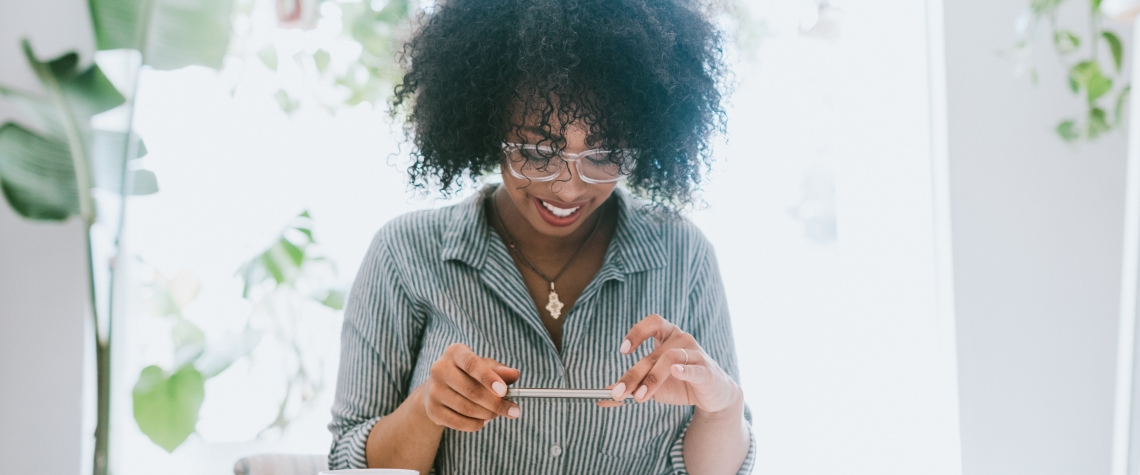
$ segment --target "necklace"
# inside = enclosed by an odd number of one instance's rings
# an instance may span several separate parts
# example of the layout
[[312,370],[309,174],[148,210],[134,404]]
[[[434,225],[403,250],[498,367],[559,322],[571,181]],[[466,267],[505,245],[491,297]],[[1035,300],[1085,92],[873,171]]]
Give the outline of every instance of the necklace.
[[[551,278],[539,270],[532,264],[519,247],[503,221],[494,194],[491,198],[494,210],[495,217],[504,231],[507,247],[516,252],[525,266],[549,283],[550,291],[547,304],[545,308],[555,320],[559,319],[564,305],[560,300],[555,288],[555,282],[570,266],[596,233],[605,214],[599,214],[597,219],[591,231],[555,276]],[[599,213],[605,213],[603,208]]]

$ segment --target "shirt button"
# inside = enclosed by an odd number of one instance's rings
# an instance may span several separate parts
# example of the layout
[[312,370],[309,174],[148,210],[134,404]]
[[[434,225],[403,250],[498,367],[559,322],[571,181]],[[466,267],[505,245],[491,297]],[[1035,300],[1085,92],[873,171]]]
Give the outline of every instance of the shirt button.
[[562,451],[561,447],[557,445],[552,445],[550,451],[552,457],[557,457],[561,455]]

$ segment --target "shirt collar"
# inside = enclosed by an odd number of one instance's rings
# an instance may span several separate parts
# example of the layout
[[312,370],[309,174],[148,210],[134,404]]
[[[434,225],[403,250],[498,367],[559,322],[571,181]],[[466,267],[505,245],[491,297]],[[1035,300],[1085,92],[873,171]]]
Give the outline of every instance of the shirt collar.
[[[666,266],[667,260],[661,237],[661,223],[669,217],[657,217],[654,212],[644,210],[645,204],[632,196],[624,188],[617,187],[614,192],[619,202],[619,213],[617,227],[607,252],[607,261],[614,259],[613,265],[622,273],[629,274]],[[443,260],[457,260],[477,269],[482,269],[486,260],[487,250],[494,238],[492,229],[487,221],[484,206],[489,195],[494,192],[498,185],[488,185],[472,196],[451,208],[443,234],[441,256]],[[602,267],[608,267],[612,262],[606,262]]]

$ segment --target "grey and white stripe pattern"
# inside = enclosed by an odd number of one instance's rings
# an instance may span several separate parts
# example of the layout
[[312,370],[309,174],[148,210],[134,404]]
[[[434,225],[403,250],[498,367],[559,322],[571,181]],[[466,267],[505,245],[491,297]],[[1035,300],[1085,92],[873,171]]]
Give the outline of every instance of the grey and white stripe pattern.
[[[564,319],[562,351],[555,348],[504,244],[486,220],[483,205],[491,186],[456,206],[407,214],[386,224],[375,236],[349,296],[342,333],[342,354],[333,414],[329,467],[336,469],[365,467],[365,440],[376,421],[397,408],[411,390],[427,379],[430,367],[451,343],[464,343],[478,354],[520,369],[519,387],[602,388],[616,381],[630,367],[653,349],[651,341],[627,356],[617,350],[630,326],[656,312],[691,334],[725,371],[739,380],[727,303],[712,247],[696,227],[685,219],[661,219],[619,187],[615,192],[620,202],[618,224],[600,270]],[[516,420],[498,418],[476,433],[445,430],[435,461],[434,474],[684,474],[683,437],[694,408],[649,402],[604,409],[587,400],[519,399],[522,416]],[[755,451],[755,439],[739,474],[751,473]]]

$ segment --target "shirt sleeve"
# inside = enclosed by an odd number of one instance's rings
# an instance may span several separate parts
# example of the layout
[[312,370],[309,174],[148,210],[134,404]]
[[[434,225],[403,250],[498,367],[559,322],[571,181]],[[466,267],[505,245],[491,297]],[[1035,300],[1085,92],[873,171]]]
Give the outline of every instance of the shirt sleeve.
[[381,230],[374,239],[361,267],[348,297],[342,329],[340,363],[331,423],[332,443],[329,456],[330,469],[365,468],[366,464],[365,446],[368,435],[377,421],[397,408],[407,396],[425,321],[402,285],[385,236],[385,231]]
[[[702,237],[695,272],[694,285],[689,298],[689,305],[691,328],[686,329],[698,342],[706,353],[710,356],[740,385],[740,380],[733,335],[727,301],[713,247]],[[691,421],[691,416],[674,441],[670,451],[673,470],[676,475],[687,475],[683,454],[684,439]],[[750,408],[745,403],[744,414],[749,430],[750,443],[748,453],[738,472],[739,475],[751,474],[753,468],[756,450],[756,443],[752,428],[752,420]]]

